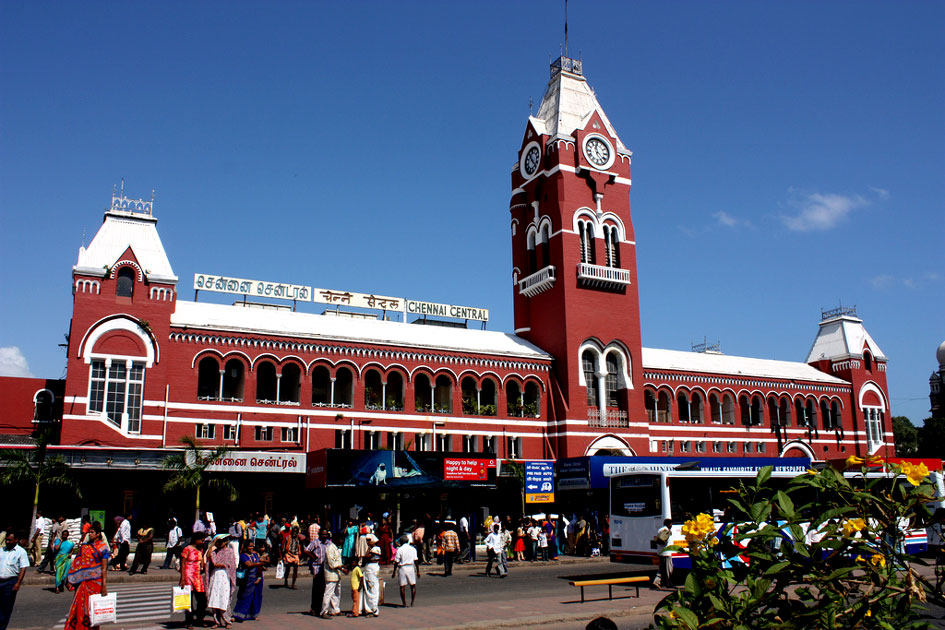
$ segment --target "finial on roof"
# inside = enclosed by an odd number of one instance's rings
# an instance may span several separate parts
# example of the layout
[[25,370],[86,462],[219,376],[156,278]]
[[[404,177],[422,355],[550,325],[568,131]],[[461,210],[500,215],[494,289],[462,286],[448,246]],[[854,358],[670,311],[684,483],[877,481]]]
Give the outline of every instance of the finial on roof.
[[717,341],[713,344],[708,344],[706,336],[704,338],[704,342],[697,344],[691,343],[691,351],[693,352],[709,354],[722,354],[720,341]]
[[124,180],[122,177],[120,188],[117,192],[113,185],[112,197],[109,212],[119,212],[127,214],[143,214],[148,216],[152,216],[155,191],[153,188],[150,201],[143,198],[139,199],[131,199],[124,195]]
[[564,32],[564,56],[567,57],[568,55],[568,11],[567,13],[568,4],[567,0],[565,0],[565,9]]
[[821,308],[821,322],[826,320],[844,316],[857,317],[856,305],[849,307],[843,307],[840,301],[838,308],[826,309]]

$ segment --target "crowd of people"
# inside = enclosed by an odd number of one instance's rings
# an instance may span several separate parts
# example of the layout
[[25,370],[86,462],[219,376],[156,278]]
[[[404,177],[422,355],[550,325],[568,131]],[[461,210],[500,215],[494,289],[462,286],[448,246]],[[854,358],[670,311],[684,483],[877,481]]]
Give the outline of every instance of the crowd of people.
[[[192,523],[189,543],[176,517],[167,521],[165,558],[160,568],[180,572],[179,587],[191,587],[191,610],[185,612],[187,627],[203,626],[208,615],[215,627],[228,628],[233,618],[241,621],[257,619],[262,609],[263,581],[269,568],[286,589],[296,589],[300,568],[313,579],[310,614],[326,618],[340,614],[342,583],[349,583],[353,607],[348,616],[378,616],[384,590],[380,567],[390,567],[392,580],[399,585],[402,606],[414,604],[419,565],[441,563],[444,577],[451,576],[454,564],[475,561],[477,540],[485,545],[487,557],[485,575],[508,576],[509,562],[546,562],[556,560],[560,554],[591,556],[606,553],[607,519],[597,520],[596,514],[525,517],[513,521],[511,517],[487,516],[479,527],[472,527],[468,516],[434,518],[428,513],[397,526],[388,511],[376,518],[369,511],[357,518],[342,518],[338,515],[310,516],[272,516],[259,513],[229,520],[220,533],[212,513],[204,512]],[[155,529],[145,525],[133,530],[130,514],[113,519],[114,532],[109,540],[100,522],[92,523],[86,515],[70,527],[65,518],[46,520],[39,513],[29,537],[0,531],[0,630],[5,630],[25,568],[31,565],[55,576],[55,592],[75,591],[65,630],[89,629],[88,598],[95,593],[107,594],[107,572],[147,573],[154,550]],[[130,567],[132,542],[136,543]]]

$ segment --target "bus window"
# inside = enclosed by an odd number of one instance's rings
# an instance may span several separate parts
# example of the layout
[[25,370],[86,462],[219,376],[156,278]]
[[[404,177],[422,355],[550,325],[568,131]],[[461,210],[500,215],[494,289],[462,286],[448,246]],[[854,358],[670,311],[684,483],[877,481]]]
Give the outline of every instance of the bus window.
[[656,475],[629,475],[612,480],[611,487],[611,514],[615,516],[634,517],[645,517],[660,516],[662,512],[660,477]]

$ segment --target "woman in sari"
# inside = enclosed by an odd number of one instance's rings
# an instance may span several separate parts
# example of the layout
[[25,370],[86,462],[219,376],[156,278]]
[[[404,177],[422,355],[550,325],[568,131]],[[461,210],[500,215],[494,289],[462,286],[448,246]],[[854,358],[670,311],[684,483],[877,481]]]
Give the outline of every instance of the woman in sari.
[[194,532],[191,544],[184,548],[181,553],[180,576],[179,587],[184,588],[190,585],[191,591],[191,609],[185,612],[185,627],[192,628],[194,623],[199,623],[202,627],[207,605],[204,577],[205,565],[204,549],[206,536],[205,532]]
[[237,560],[227,541],[228,534],[217,534],[213,540],[213,546],[207,557],[208,584],[207,607],[213,613],[215,621],[214,628],[229,628],[230,624],[225,617],[229,606],[231,594],[236,582],[236,570]]
[[57,553],[55,557],[55,580],[56,592],[60,593],[64,590],[66,578],[71,566],[72,559],[71,557],[75,544],[69,540],[69,531],[64,529],[60,535],[60,540],[56,543],[55,548]]
[[110,554],[109,546],[102,538],[102,523],[96,522],[89,527],[87,542],[80,545],[76,558],[72,561],[67,580],[68,587],[75,590],[75,595],[65,623],[64,630],[90,630],[92,627],[88,613],[90,595],[96,594],[107,595],[107,565]]
[[348,525],[345,531],[345,537],[342,549],[342,559],[345,564],[349,563],[355,554],[355,545],[358,532],[358,528],[355,522],[349,519]]
[[260,613],[263,590],[263,572],[266,559],[259,556],[256,552],[254,541],[251,537],[244,546],[244,551],[240,557],[240,569],[245,575],[241,578],[237,572],[237,582],[238,586],[237,599],[233,614],[239,621],[255,620]]
[[392,533],[388,518],[384,517],[382,520],[377,532],[379,538],[379,542],[381,553],[381,564],[388,565],[391,561],[391,551]]

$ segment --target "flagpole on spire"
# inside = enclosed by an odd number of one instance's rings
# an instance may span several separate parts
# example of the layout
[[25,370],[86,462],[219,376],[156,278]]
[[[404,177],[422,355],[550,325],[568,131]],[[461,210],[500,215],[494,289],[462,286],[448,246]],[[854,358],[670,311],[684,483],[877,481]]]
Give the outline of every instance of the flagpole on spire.
[[564,56],[568,58],[568,10],[567,12],[568,4],[568,0],[565,0],[565,10],[564,33],[565,38],[564,45]]

